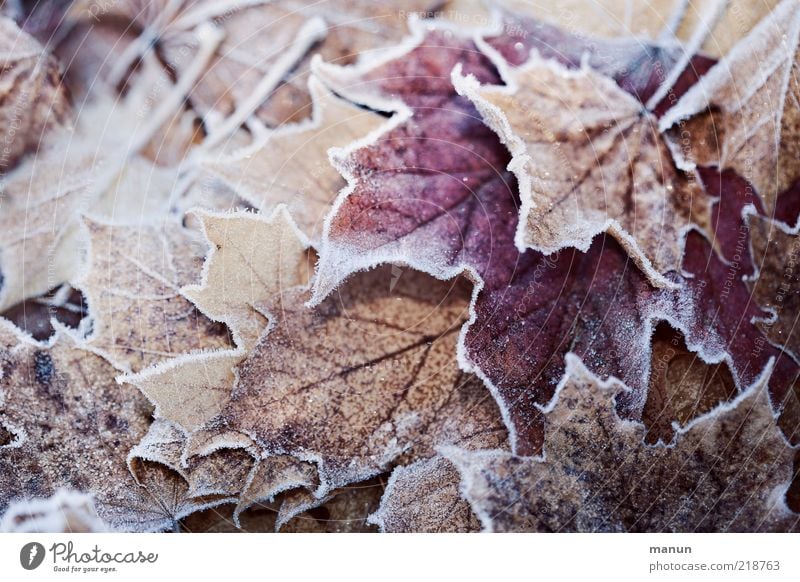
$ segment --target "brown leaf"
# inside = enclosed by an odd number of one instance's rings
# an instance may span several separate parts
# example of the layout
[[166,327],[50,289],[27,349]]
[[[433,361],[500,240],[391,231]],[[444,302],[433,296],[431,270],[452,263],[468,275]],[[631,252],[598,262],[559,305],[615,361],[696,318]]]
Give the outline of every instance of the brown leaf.
[[147,367],[180,355],[205,350],[231,348],[225,326],[204,317],[180,291],[181,287],[194,281],[199,277],[202,264],[203,244],[193,232],[170,223],[157,225],[123,226],[86,221],[90,242],[89,263],[86,270],[76,283],[87,299],[92,317],[92,331],[86,342],[88,348],[106,358],[116,367],[125,372],[138,372]]
[[441,283],[415,272],[404,273],[383,268],[355,277],[319,308],[313,310],[303,306],[309,295],[305,288],[284,291],[278,304],[263,307],[279,317],[274,329],[266,334],[241,366],[232,398],[219,417],[208,424],[211,429],[244,433],[269,455],[290,455],[317,464],[321,484],[316,496],[378,474],[400,458],[409,461],[434,454],[433,447],[445,443],[469,444],[478,434],[498,444],[506,440],[506,432],[492,397],[475,380],[459,371],[454,358],[458,329],[468,311],[468,293],[462,282]]
[[697,166],[712,166],[721,169],[732,169],[753,185],[763,201],[768,215],[773,215],[779,195],[800,179],[800,149],[800,75],[798,51],[800,47],[800,6],[796,0],[785,0],[733,49],[665,114],[661,121],[661,128],[669,134],[674,157],[679,167],[689,170]]
[[62,487],[92,495],[100,517],[113,528],[128,530],[157,530],[172,527],[178,518],[214,500],[194,501],[187,496],[187,488],[181,477],[162,465],[150,467],[138,485],[129,472],[126,462],[128,451],[146,434],[150,421],[150,409],[146,402],[133,388],[115,381],[116,371],[102,359],[69,345],[70,340],[62,334],[56,336],[50,345],[38,344],[16,337],[7,324],[2,327],[3,340],[0,349],[3,373],[0,382],[0,422],[14,439],[0,447],[0,511],[5,510],[13,501],[50,496]]
[[266,134],[254,143],[229,155],[217,156],[209,155],[201,163],[204,171],[222,180],[253,206],[264,212],[281,203],[286,203],[291,214],[304,234],[314,241],[318,241],[321,235],[323,221],[336,195],[345,185],[345,181],[330,163],[327,151],[333,147],[341,147],[368,135],[385,122],[385,118],[368,110],[360,108],[336,96],[314,77],[310,77],[308,89],[314,102],[313,119],[306,123],[288,126]]
[[0,158],[0,170],[4,173],[12,167],[28,152],[35,152],[53,129],[67,125],[71,120],[71,108],[61,81],[58,64],[35,39],[22,30],[10,19],[0,16],[0,120],[3,148]]
[[482,86],[473,78],[454,76],[456,87],[474,102],[487,122],[500,136],[513,155],[509,168],[518,176],[521,198],[520,221],[515,240],[519,248],[529,247],[549,254],[571,245],[585,252],[596,235],[606,231],[614,235],[654,283],[663,285],[667,283],[662,274],[680,269],[684,234],[694,223],[707,228],[710,218],[710,202],[692,176],[674,168],[668,149],[659,136],[656,119],[643,110],[640,103],[610,80],[588,68],[572,72],[551,61],[532,57],[527,64],[508,73],[511,88]]
[[465,532],[480,532],[481,525],[468,503],[461,495],[459,474],[451,462],[439,455],[395,469],[388,483],[379,508],[369,519],[383,532],[414,532],[418,533]]
[[783,498],[791,478],[794,453],[777,428],[764,382],[691,424],[678,438],[674,447],[650,447],[641,443],[646,430],[639,424],[621,421],[613,410],[611,394],[589,380],[569,382],[560,392],[550,411],[543,458],[516,457],[505,452],[467,452],[453,448],[444,451],[462,475],[462,490],[486,529],[492,531],[790,531],[798,529],[798,516],[789,511]]

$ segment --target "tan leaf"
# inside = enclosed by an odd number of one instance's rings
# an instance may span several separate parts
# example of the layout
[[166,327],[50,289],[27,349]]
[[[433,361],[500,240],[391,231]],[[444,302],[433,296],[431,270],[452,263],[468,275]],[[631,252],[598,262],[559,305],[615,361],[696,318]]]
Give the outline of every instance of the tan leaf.
[[713,166],[722,169],[733,169],[752,184],[764,202],[768,216],[773,213],[778,195],[791,186],[800,176],[800,70],[800,4],[795,0],[785,0],[741,41],[661,118],[661,127],[669,135],[674,156],[679,167],[689,169],[699,166]]
[[0,16],[0,120],[3,148],[0,154],[0,171],[5,172],[16,164],[19,159],[28,152],[35,152],[51,130],[71,123],[71,108],[61,81],[58,64],[33,37],[23,31],[10,19]]
[[692,176],[674,168],[668,149],[660,137],[655,118],[643,110],[640,103],[610,80],[588,68],[570,72],[556,63],[535,57],[525,65],[509,72],[511,89],[481,85],[472,77],[453,76],[457,89],[473,101],[487,122],[499,135],[513,155],[509,168],[518,176],[522,202],[515,241],[519,249],[530,247],[549,254],[571,245],[586,252],[596,234],[607,231],[616,237],[653,283],[665,285],[664,272],[680,269],[685,232],[694,224],[706,227],[710,220],[710,202]]
[[263,308],[279,318],[273,329],[265,335],[238,369],[239,377],[231,399],[219,417],[209,422],[209,428],[220,427],[250,436],[269,455],[288,455],[317,464],[321,485],[315,496],[322,497],[332,490],[376,475],[397,461],[407,462],[434,454],[433,447],[445,443],[469,443],[479,434],[499,445],[508,437],[493,398],[475,379],[460,372],[454,358],[459,327],[468,313],[468,294],[463,282],[441,283],[421,274],[383,268],[357,276],[317,309],[305,307],[309,292],[304,288],[284,290],[279,300]]
[[329,161],[327,151],[333,147],[342,147],[377,130],[386,120],[381,115],[355,106],[336,96],[314,77],[310,77],[308,88],[314,103],[313,119],[308,122],[282,128],[266,134],[252,145],[241,149],[229,156],[210,156],[200,162],[205,171],[221,179],[252,205],[263,211],[285,202],[301,230],[314,242],[320,239],[323,221],[336,195],[346,185],[345,181]]
[[757,324],[771,342],[788,350],[797,358],[800,354],[800,330],[797,325],[800,312],[800,241],[797,228],[789,229],[781,224],[760,216],[751,214],[748,218],[753,258],[758,270],[756,277],[747,280],[753,298],[760,307],[772,312],[773,317]]
[[204,211],[196,213],[210,246],[210,251],[203,270],[202,281],[199,285],[188,285],[181,290],[201,311],[213,320],[223,322],[230,328],[237,346],[250,350],[267,324],[267,318],[255,308],[258,304],[271,301],[284,288],[306,283],[311,273],[306,251],[307,245],[298,235],[297,228],[284,207],[274,211],[270,217],[248,212],[217,214]]
[[198,279],[202,265],[203,247],[200,238],[191,231],[169,223],[157,225],[122,226],[86,221],[90,241],[89,264],[86,270],[76,283],[87,299],[92,317],[92,333],[87,339],[87,347],[106,358],[123,372],[137,372],[149,366],[183,354],[231,347],[225,326],[204,317],[180,292],[180,287]]
[[440,456],[423,459],[412,464],[395,469],[388,483],[379,508],[369,519],[384,532],[409,532],[424,533],[457,532],[462,533],[480,531],[481,525],[467,501],[462,497],[459,489],[461,476],[450,461]]
[[789,531],[797,529],[799,517],[788,510],[783,499],[791,478],[794,453],[777,428],[764,381],[690,425],[678,438],[674,447],[650,447],[641,443],[646,431],[640,424],[622,421],[615,415],[611,393],[588,380],[567,382],[550,410],[543,458],[525,458],[498,451],[469,452],[453,448],[443,451],[462,474],[462,490],[487,531],[499,531]]
[[235,380],[234,368],[241,360],[244,354],[244,350],[222,350],[217,352],[201,353],[182,356],[146,369],[136,374],[124,376],[124,381],[137,387],[155,406],[154,416],[175,424],[185,431],[190,432],[198,429],[220,412],[229,399]]
[[69,345],[70,339],[62,334],[55,336],[51,345],[37,344],[23,338],[16,340],[8,325],[3,324],[0,350],[3,372],[0,381],[0,423],[12,438],[0,446],[0,510],[5,510],[13,501],[51,496],[61,487],[92,495],[100,518],[113,528],[128,530],[157,530],[173,527],[177,519],[215,500],[193,500],[187,497],[187,488],[181,477],[161,464],[148,471],[140,488],[129,472],[126,462],[128,451],[146,434],[150,421],[150,408],[135,388],[115,382],[116,371],[101,358]]

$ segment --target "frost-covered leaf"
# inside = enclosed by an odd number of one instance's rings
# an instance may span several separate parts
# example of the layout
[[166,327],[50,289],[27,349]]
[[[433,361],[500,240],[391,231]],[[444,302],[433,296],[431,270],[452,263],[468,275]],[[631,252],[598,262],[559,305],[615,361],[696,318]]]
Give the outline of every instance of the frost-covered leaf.
[[754,387],[699,420],[678,436],[675,447],[649,447],[641,443],[645,429],[638,424],[622,422],[613,411],[611,391],[604,390],[590,381],[566,383],[549,412],[543,458],[516,457],[506,452],[467,452],[453,448],[444,452],[462,474],[462,490],[487,531],[748,531],[792,531],[800,525],[800,517],[787,509],[783,497],[792,475],[793,450],[788,447],[775,422],[766,389]]
[[429,533],[452,532],[463,533],[481,531],[480,523],[467,501],[463,498],[459,489],[460,476],[451,462],[440,455],[394,469],[386,488],[379,509],[370,516],[370,521],[375,524],[384,532],[425,532]]
[[572,73],[552,62],[534,56],[523,66],[509,72],[510,88],[480,86],[474,78],[455,76],[456,88],[473,101],[489,125],[496,131],[513,155],[510,167],[517,175],[522,203],[516,242],[520,248],[530,247],[549,254],[571,245],[586,251],[594,238],[600,232],[611,232],[653,282],[664,284],[663,273],[679,270],[685,233],[693,225],[708,227],[711,203],[693,177],[675,168],[666,145],[661,140],[655,118],[642,110],[640,103],[607,78],[587,68]]
[[172,527],[177,519],[215,500],[192,500],[187,495],[187,488],[181,477],[163,465],[149,467],[139,487],[128,470],[126,459],[128,452],[146,432],[150,423],[150,408],[133,387],[115,382],[116,371],[102,359],[70,345],[70,339],[62,335],[54,337],[52,345],[38,344],[16,337],[7,324],[2,327],[2,379],[0,383],[0,423],[12,438],[0,446],[0,508],[4,510],[14,501],[51,496],[61,487],[92,495],[99,515],[111,527],[127,530],[156,530]]
[[249,435],[268,455],[288,455],[317,464],[321,481],[317,496],[383,472],[396,461],[431,456],[436,445],[459,442],[466,445],[479,435],[502,443],[506,435],[497,407],[481,385],[459,371],[454,358],[458,331],[469,307],[463,283],[438,283],[416,272],[395,273],[386,267],[359,276],[314,310],[304,305],[309,295],[303,287],[283,291],[278,302],[262,306],[263,311],[275,314],[277,321],[238,369],[238,380],[229,404],[208,426]]
[[223,214],[204,212],[196,213],[210,246],[200,284],[185,286],[182,291],[201,311],[214,320],[223,322],[229,327],[238,346],[248,350],[254,346],[268,322],[267,317],[257,309],[257,305],[272,301],[282,289],[304,284],[309,280],[311,266],[307,256],[307,245],[298,233],[295,224],[285,208],[279,208],[268,217],[254,213],[242,212]]
[[0,120],[3,148],[0,157],[0,171],[5,173],[19,161],[26,153],[35,152],[51,130],[71,124],[72,111],[62,83],[58,64],[33,37],[23,31],[10,19],[0,15]]
[[[518,209],[513,179],[504,171],[509,159],[506,150],[479,120],[477,111],[455,92],[448,75],[457,62],[484,84],[499,84],[495,71],[469,41],[433,32],[408,52],[366,69],[342,70],[338,76],[341,93],[371,104],[387,106],[389,96],[402,98],[412,110],[399,119],[396,128],[344,156],[340,165],[350,184],[337,203],[323,243],[315,286],[315,301],[324,296],[351,273],[383,262],[401,262],[446,279],[466,270],[481,282],[473,308],[475,317],[464,336],[461,364],[478,372],[491,388],[511,429],[511,441],[518,454],[535,454],[541,445],[542,418],[538,407],[549,400],[568,372],[566,354],[577,354],[591,371],[603,380],[620,381],[631,389],[622,402],[626,418],[640,419],[647,397],[650,364],[649,339],[659,321],[671,321],[686,337],[687,346],[708,364],[727,362],[739,391],[753,384],[775,364],[771,388],[787,436],[795,440],[795,421],[800,413],[796,391],[797,364],[769,346],[751,321],[765,315],[752,302],[738,272],[719,259],[705,239],[695,231],[688,235],[681,269],[691,275],[667,274],[677,289],[655,290],[614,239],[598,235],[585,253],[568,249],[550,257],[530,250],[520,255],[513,243]],[[714,228],[727,228],[726,222],[717,220]]]
[[337,193],[346,182],[330,163],[327,152],[332,147],[341,147],[366,136],[385,122],[385,118],[378,114],[358,107],[337,97],[312,76],[309,82],[309,90],[314,102],[313,119],[305,123],[287,126],[266,134],[256,142],[229,155],[210,155],[200,162],[204,171],[222,180],[253,206],[264,212],[278,204],[285,203],[301,230],[314,242],[320,238],[323,222]]
[[93,324],[86,345],[125,372],[137,372],[147,367],[179,355],[205,350],[230,348],[226,327],[198,313],[195,306],[180,293],[181,287],[199,279],[203,257],[203,245],[199,237],[191,231],[170,223],[153,225],[128,226],[86,221],[90,242],[89,263],[85,272],[76,283],[88,302]]
[[768,215],[772,215],[782,193],[791,187],[800,178],[798,125],[800,121],[800,59],[800,4],[795,0],[785,0],[733,49],[663,117],[661,124],[671,138],[673,153],[679,166],[688,169],[698,166],[711,166],[721,169],[733,169],[753,186],[762,199]]

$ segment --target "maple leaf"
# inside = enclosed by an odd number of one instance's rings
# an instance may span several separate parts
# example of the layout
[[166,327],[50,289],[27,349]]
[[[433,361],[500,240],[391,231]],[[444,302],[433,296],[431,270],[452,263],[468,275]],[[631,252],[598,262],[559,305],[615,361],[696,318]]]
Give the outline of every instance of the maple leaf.
[[710,220],[710,202],[692,176],[687,176],[674,167],[666,145],[661,142],[655,118],[642,111],[641,105],[610,80],[587,68],[571,73],[550,61],[533,57],[524,66],[511,71],[507,80],[512,88],[483,87],[473,78],[454,73],[454,82],[459,92],[470,98],[513,154],[509,167],[517,175],[521,196],[520,225],[514,239],[520,249],[531,247],[548,255],[570,245],[586,251],[595,235],[603,232],[612,233],[654,283],[669,284],[662,274],[679,269],[685,232],[695,224],[706,228]]
[[580,357],[597,377],[631,387],[622,404],[624,417],[639,420],[646,402],[650,367],[649,338],[660,321],[671,321],[686,337],[687,344],[707,364],[727,363],[740,392],[774,368],[770,386],[786,435],[795,442],[798,408],[794,385],[798,366],[769,346],[750,320],[766,315],[751,303],[746,287],[697,232],[688,234],[682,269],[692,275],[667,274],[675,289],[654,290],[616,242],[606,236],[596,237],[585,253],[566,249],[551,257],[531,251],[520,254],[513,245],[517,208],[513,182],[503,171],[509,160],[499,141],[487,134],[470,104],[458,97],[446,76],[458,62],[484,84],[499,84],[491,65],[466,41],[432,32],[401,56],[395,55],[369,69],[342,70],[336,92],[372,105],[387,104],[387,96],[401,96],[411,109],[398,119],[396,129],[342,155],[341,169],[351,186],[341,194],[327,226],[315,286],[316,302],[352,272],[385,262],[400,262],[447,279],[465,270],[478,280],[473,318],[463,335],[460,364],[477,372],[493,392],[510,429],[512,446],[517,454],[535,454],[541,446],[542,419],[538,406],[548,401],[569,372],[565,357],[570,352]]
[[36,151],[46,134],[52,130],[69,124],[72,116],[71,108],[62,84],[57,63],[34,38],[22,30],[10,19],[0,16],[0,96],[2,100],[0,107],[0,118],[3,128],[3,151],[0,157],[0,168],[4,173],[12,167],[28,152]]
[[606,239],[597,239],[586,254],[568,250],[553,258],[530,251],[520,255],[513,243],[517,212],[513,180],[504,170],[510,158],[498,139],[484,127],[471,103],[458,96],[449,78],[451,69],[460,61],[465,72],[493,85],[499,82],[492,66],[468,41],[432,32],[401,58],[396,57],[373,69],[340,76],[344,95],[401,95],[413,109],[413,115],[404,117],[394,130],[350,154],[342,164],[351,186],[338,201],[322,247],[315,287],[315,299],[323,296],[351,272],[383,262],[404,262],[445,280],[465,270],[481,278],[474,307],[475,319],[464,336],[463,367],[476,370],[492,389],[511,431],[512,445],[532,453],[541,445],[541,418],[534,404],[548,401],[565,372],[564,355],[571,350],[592,362],[592,369],[604,376],[614,376],[645,391],[648,358],[642,350],[629,348],[649,338],[647,314],[639,312],[637,305],[659,306],[645,278],[629,262],[621,248]]
[[674,156],[679,167],[686,169],[702,166],[733,170],[752,185],[760,196],[768,215],[772,215],[783,194],[795,184],[800,176],[798,168],[797,133],[800,93],[798,58],[800,47],[800,7],[795,0],[785,0],[738,44],[663,116],[660,127],[670,136]]
[[307,123],[292,125],[267,133],[253,144],[238,150],[230,155],[217,156],[209,155],[199,162],[204,172],[221,179],[254,207],[264,211],[279,203],[285,203],[301,230],[313,241],[318,241],[322,228],[322,223],[336,194],[346,183],[329,162],[327,152],[331,147],[344,146],[369,134],[386,121],[381,115],[358,107],[337,97],[312,76],[309,81],[309,89],[314,105],[313,119]]
[[99,515],[110,527],[128,530],[157,530],[172,527],[177,518],[219,499],[192,500],[186,496],[186,485],[179,476],[163,465],[152,466],[143,474],[144,486],[139,487],[129,472],[126,462],[128,451],[146,432],[150,423],[150,411],[146,402],[133,387],[118,384],[115,380],[116,371],[102,359],[71,345],[68,336],[59,333],[47,344],[39,344],[18,336],[7,324],[3,324],[1,404],[0,421],[10,438],[0,448],[0,512],[19,499],[51,496],[61,487],[92,495]]
[[221,214],[202,211],[196,213],[211,249],[205,260],[201,284],[185,285],[181,292],[212,320],[224,322],[230,329],[237,345],[248,350],[253,347],[267,324],[267,319],[255,306],[269,301],[283,288],[306,284],[310,275],[310,264],[307,258],[307,243],[298,233],[297,227],[284,206],[280,206],[268,218],[248,211]]
[[[238,378],[229,402],[218,417],[209,422],[209,432],[221,432],[220,446],[230,442],[229,432],[245,434],[269,455],[289,455],[318,465],[320,485],[314,496],[321,498],[334,489],[374,476],[396,461],[433,455],[433,446],[446,442],[469,443],[475,434],[490,435],[501,442],[506,434],[494,402],[482,386],[459,371],[453,358],[458,331],[469,306],[462,283],[438,283],[413,272],[407,273],[390,292],[387,268],[362,275],[342,288],[322,306],[313,310],[303,305],[309,296],[305,287],[282,291],[280,302],[261,307],[264,312],[274,313],[279,319],[238,368]],[[351,338],[347,350],[340,349],[341,337]]]
[[643,445],[644,427],[619,420],[614,410],[611,393],[588,380],[570,382],[563,387],[551,405],[543,458],[522,458],[503,451],[465,452],[452,447],[443,452],[457,467],[462,477],[462,490],[487,531],[791,531],[797,529],[800,519],[787,508],[782,498],[792,474],[791,463],[794,455],[776,425],[766,389],[762,386],[753,388],[695,421],[680,434],[674,447],[650,447]]
[[74,282],[87,299],[92,319],[92,329],[85,346],[101,355],[123,372],[135,372],[178,355],[204,350],[223,349],[230,346],[226,328],[197,312],[195,306],[180,293],[180,287],[196,280],[201,270],[203,244],[190,230],[168,224],[133,227],[86,221],[90,239],[89,262],[85,272]]

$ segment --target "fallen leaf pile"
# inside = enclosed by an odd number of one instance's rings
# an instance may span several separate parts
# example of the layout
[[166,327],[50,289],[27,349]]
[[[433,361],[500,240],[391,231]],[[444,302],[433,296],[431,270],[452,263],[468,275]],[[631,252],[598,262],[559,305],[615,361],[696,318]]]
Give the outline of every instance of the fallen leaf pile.
[[106,2],[0,3],[0,189],[0,531],[279,531],[298,532],[652,531],[800,531],[800,34],[800,0],[630,3],[568,1],[559,10],[519,0],[321,1],[125,0]]

